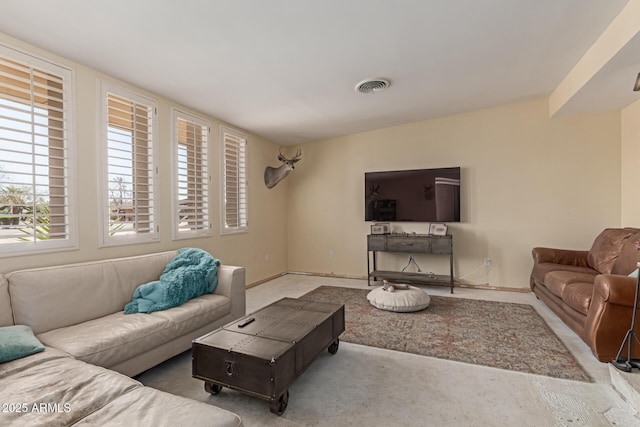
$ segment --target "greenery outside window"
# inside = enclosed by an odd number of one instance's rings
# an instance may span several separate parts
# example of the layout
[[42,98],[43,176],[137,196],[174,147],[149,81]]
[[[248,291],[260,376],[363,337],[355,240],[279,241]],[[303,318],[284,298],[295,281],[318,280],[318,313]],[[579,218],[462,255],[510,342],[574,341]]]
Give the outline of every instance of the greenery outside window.
[[76,248],[75,210],[73,203],[73,160],[75,151],[72,129],[72,104],[73,72],[69,69],[0,44],[0,257]]

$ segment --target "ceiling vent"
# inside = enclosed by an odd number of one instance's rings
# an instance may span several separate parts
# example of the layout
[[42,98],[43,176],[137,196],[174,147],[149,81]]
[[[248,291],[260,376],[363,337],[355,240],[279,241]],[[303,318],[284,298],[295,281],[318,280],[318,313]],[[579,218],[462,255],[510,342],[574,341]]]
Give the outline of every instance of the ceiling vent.
[[366,94],[373,94],[384,90],[390,86],[390,82],[388,80],[376,78],[377,79],[367,79],[360,82],[356,85],[355,90],[358,92]]

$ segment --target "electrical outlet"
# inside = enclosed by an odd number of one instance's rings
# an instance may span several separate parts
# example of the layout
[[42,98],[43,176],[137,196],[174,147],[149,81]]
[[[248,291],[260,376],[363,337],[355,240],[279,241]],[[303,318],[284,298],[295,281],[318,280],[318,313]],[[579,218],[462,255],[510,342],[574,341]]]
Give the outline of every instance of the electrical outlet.
[[332,249],[330,250],[329,251],[329,258],[333,258],[334,256],[334,250]]
[[270,257],[268,253],[265,253],[264,256],[264,262],[269,262],[270,258]]
[[491,258],[487,257],[485,257],[483,262],[484,266],[490,266],[492,262]]

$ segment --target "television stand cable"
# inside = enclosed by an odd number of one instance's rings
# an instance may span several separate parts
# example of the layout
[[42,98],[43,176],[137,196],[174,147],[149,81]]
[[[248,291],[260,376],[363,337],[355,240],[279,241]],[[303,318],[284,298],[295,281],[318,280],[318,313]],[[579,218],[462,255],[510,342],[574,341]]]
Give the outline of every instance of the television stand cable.
[[407,268],[412,264],[414,264],[416,268],[418,273],[422,272],[421,268],[420,267],[417,263],[413,257],[414,256],[409,256],[409,259],[408,264],[400,271],[404,273]]

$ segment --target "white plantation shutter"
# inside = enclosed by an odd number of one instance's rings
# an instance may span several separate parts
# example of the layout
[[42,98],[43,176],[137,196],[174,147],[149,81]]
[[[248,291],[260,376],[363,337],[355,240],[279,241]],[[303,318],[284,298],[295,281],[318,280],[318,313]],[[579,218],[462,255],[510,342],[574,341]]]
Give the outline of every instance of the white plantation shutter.
[[103,192],[103,245],[116,244],[135,243],[158,240],[157,216],[155,206],[155,186],[157,171],[154,162],[156,157],[155,150],[155,105],[153,101],[131,92],[105,84],[103,84],[103,130],[105,157],[105,175],[106,188]]
[[209,236],[211,229],[209,214],[209,192],[208,184],[210,180],[208,168],[208,135],[210,126],[209,122],[189,114],[173,109],[173,136],[175,181],[173,211],[174,239],[204,236]]
[[235,130],[223,126],[221,129],[222,149],[222,213],[221,217],[222,221],[221,234],[248,231],[247,182],[247,136]]
[[72,71],[4,46],[0,46],[0,255],[16,255],[24,252],[45,251],[75,247],[75,228],[72,223],[72,215],[70,166],[72,154],[71,125],[71,105]]

